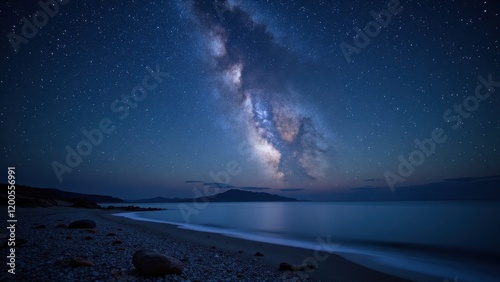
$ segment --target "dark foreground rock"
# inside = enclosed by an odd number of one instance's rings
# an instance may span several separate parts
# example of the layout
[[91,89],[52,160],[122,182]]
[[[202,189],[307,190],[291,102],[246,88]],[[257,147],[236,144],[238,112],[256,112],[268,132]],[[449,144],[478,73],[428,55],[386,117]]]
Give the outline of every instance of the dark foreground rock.
[[181,274],[184,266],[183,266],[182,262],[175,258],[165,255],[153,250],[140,250],[135,252],[133,256],[133,264],[139,273],[145,276],[152,277],[164,276],[170,274]]
[[314,265],[293,265],[285,262],[281,262],[278,269],[280,271],[301,271],[312,270],[316,269],[316,266]]
[[73,258],[69,258],[61,260],[56,262],[57,265],[60,265],[66,267],[91,267],[96,265],[93,262],[86,258],[80,257],[71,257]]
[[95,221],[91,220],[75,220],[77,221],[73,221],[68,227],[68,228],[73,229],[80,229],[95,228],[96,224]]

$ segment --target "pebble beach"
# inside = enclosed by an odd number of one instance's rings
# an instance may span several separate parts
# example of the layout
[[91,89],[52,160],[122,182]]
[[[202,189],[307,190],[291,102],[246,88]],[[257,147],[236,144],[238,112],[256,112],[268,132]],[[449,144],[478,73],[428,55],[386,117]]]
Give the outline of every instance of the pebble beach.
[[[113,215],[113,212],[96,209],[85,209],[65,207],[53,207],[49,208],[24,208],[17,211],[18,222],[16,228],[16,266],[14,275],[5,271],[0,274],[0,281],[404,281],[404,280],[368,269],[334,256],[316,270],[311,270],[303,274],[292,272],[278,271],[279,262],[285,260],[291,263],[299,263],[305,256],[310,255],[311,251],[283,246],[278,246],[232,238],[217,234],[183,230],[171,225],[136,221]],[[173,274],[162,277],[145,277],[135,269],[132,260],[134,253],[141,249],[150,249],[177,259],[183,263],[183,270],[181,274]],[[67,228],[72,222],[83,219],[95,221],[95,228],[77,229]],[[6,239],[6,232],[2,231],[2,239]]]

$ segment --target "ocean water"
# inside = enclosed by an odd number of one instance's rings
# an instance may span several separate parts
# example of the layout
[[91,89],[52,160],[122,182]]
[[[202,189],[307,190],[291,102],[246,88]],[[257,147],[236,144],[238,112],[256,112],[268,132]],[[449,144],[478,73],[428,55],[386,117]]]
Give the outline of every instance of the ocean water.
[[252,240],[293,246],[336,253],[350,260],[375,269],[422,281],[500,281],[500,202],[373,202],[338,203],[322,202],[253,202],[251,203],[217,203],[133,204],[145,207],[160,207],[168,210],[149,212],[121,213],[117,215],[139,220],[161,222],[174,224],[182,228],[218,233]]

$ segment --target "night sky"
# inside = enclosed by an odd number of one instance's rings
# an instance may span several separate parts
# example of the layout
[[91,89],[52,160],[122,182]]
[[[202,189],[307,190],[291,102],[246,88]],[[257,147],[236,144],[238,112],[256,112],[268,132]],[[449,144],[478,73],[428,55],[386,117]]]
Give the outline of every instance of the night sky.
[[366,186],[392,188],[438,182],[446,179],[500,175],[500,117],[498,113],[500,86],[500,2],[494,1],[126,1],[61,1],[45,10],[35,1],[4,1],[0,4],[1,26],[3,35],[0,86],[2,93],[0,112],[2,166],[16,165],[17,183],[39,187],[50,187],[79,192],[104,194],[127,198],[162,196],[193,197],[193,187],[240,188],[302,198],[325,199],[332,193]]

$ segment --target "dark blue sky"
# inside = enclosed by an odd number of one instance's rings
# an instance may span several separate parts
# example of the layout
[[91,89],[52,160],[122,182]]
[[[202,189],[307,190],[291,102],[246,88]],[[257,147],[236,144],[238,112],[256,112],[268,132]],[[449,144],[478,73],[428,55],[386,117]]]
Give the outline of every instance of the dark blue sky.
[[106,194],[127,198],[162,196],[193,196],[193,187],[209,186],[218,181],[220,187],[274,188],[266,191],[294,197],[321,198],[330,193],[357,187],[397,187],[437,182],[452,178],[500,175],[500,119],[498,114],[500,86],[499,41],[500,4],[496,1],[219,1],[67,1],[40,11],[34,23],[33,14],[44,9],[35,1],[5,1],[0,4],[3,38],[0,80],[2,95],[0,123],[2,135],[2,165],[16,165],[19,183],[35,186],[60,188],[71,191]]

